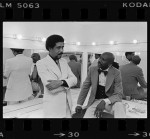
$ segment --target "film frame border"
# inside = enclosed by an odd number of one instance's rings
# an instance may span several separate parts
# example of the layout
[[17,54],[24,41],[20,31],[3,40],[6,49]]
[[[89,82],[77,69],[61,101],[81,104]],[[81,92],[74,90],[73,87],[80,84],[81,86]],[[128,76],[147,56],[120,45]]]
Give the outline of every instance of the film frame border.
[[[17,8],[16,5],[17,1],[13,2],[14,7],[1,9],[0,10],[2,20],[1,21],[1,26],[3,21],[29,21],[34,22],[38,21],[45,22],[50,21],[48,22],[59,21],[57,22],[66,21],[73,21],[82,22],[89,21],[98,22],[109,21],[107,22],[115,21],[121,22],[136,21],[134,22],[146,21],[149,27],[150,22],[150,18],[149,14],[150,12],[150,8],[130,7],[122,8],[122,2],[101,2],[97,1],[77,2],[62,2],[62,0],[58,6],[58,1],[54,2],[38,2],[41,7],[36,9],[34,8]],[[5,119],[1,118],[0,121],[3,124],[0,127],[3,132],[5,138],[6,137],[19,138],[20,136],[24,136],[24,138],[31,137],[31,135],[36,138],[35,134],[39,137],[55,137],[49,132],[61,132],[67,134],[69,136],[73,135],[73,138],[76,132],[80,132],[80,137],[87,137],[91,135],[99,135],[103,137],[107,138],[109,133],[111,137],[117,137],[121,138],[123,134],[127,137],[129,137],[127,133],[140,132],[140,138],[150,134],[150,127],[147,125],[150,125],[149,115],[149,106],[148,108],[148,118],[146,119],[98,119],[100,120],[94,119],[35,119]],[[147,35],[148,41],[147,47],[149,48],[149,39]],[[25,3],[29,4],[29,2],[21,2],[22,4]],[[14,133],[21,133],[15,136]],[[148,34],[150,30],[148,27]],[[30,130],[33,133],[29,133]],[[30,3],[35,3],[34,1]],[[24,129],[22,128],[24,124]],[[3,46],[3,43],[0,45]],[[100,131],[100,134],[97,132]],[[44,129],[44,131],[40,130]],[[148,97],[149,100],[149,94]],[[117,132],[120,131],[120,133]]]

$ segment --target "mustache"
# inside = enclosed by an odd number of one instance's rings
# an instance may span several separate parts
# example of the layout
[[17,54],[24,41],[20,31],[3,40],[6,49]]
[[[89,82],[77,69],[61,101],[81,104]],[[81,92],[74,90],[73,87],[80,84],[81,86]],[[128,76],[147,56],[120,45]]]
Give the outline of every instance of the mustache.
[[64,53],[60,53],[57,55],[62,55]]

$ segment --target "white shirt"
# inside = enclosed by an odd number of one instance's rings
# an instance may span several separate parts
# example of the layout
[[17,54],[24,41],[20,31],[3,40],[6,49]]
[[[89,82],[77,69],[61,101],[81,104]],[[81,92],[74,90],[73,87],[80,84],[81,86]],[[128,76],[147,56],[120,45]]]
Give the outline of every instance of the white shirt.
[[[106,82],[107,74],[106,77],[102,71],[99,75],[99,85],[104,86],[106,85]],[[111,104],[110,100],[107,98],[105,99],[103,99],[107,105]],[[109,68],[105,70],[103,71],[108,71],[109,69]]]
[[[99,75],[99,85],[104,86],[105,86],[106,82],[107,74],[106,77],[102,71]],[[105,70],[103,71],[109,71],[107,70],[109,69]]]

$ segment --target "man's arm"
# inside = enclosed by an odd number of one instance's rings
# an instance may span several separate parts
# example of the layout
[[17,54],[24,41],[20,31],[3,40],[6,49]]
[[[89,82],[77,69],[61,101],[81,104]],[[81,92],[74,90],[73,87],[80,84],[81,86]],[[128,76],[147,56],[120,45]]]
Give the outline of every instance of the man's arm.
[[123,92],[122,82],[121,75],[120,71],[118,71],[115,75],[114,87],[114,91],[112,95],[108,98],[110,100],[111,104],[115,103],[116,102],[120,102],[122,100]]
[[137,79],[139,83],[141,86],[141,87],[146,88],[147,88],[147,84],[144,78],[143,72],[141,68],[140,68],[137,75]]
[[87,76],[81,88],[81,90],[78,98],[77,103],[78,106],[82,106],[86,98],[88,93],[91,86],[91,68],[90,68]]

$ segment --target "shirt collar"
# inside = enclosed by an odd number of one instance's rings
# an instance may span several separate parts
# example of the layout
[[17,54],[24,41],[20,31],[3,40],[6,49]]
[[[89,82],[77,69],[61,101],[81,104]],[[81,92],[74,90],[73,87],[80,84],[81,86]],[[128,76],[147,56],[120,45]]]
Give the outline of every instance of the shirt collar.
[[24,56],[24,54],[18,54],[15,56]]
[[[109,69],[112,65],[111,65],[106,69],[102,71],[108,71]],[[101,67],[100,69],[102,70]]]

